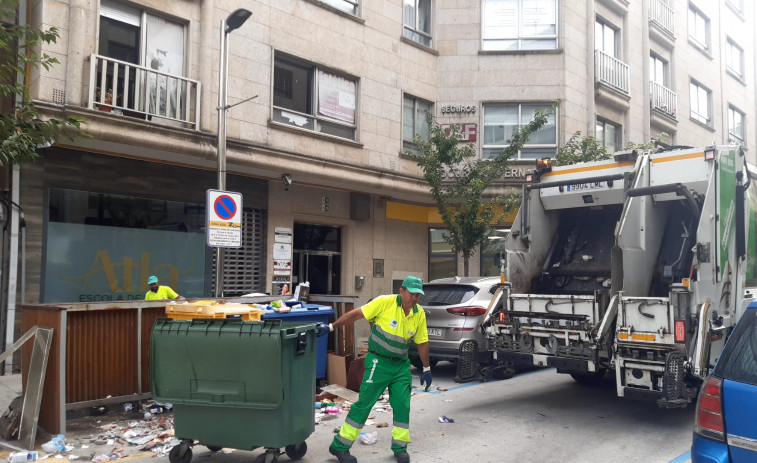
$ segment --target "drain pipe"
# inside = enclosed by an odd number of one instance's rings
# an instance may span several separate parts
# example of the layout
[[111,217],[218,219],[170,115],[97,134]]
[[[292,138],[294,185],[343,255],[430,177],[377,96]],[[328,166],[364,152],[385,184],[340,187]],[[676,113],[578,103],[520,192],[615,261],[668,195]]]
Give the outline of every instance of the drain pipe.
[[[19,203],[20,191],[19,193],[20,173],[20,169],[18,165],[14,165],[12,169],[11,192],[11,199],[9,207],[9,222],[8,230],[10,237],[8,251],[9,255],[8,264],[8,283],[5,344],[6,350],[13,344],[15,332],[18,270],[19,230],[19,209],[16,207]],[[13,361],[5,361],[4,374],[12,374],[13,370]]]

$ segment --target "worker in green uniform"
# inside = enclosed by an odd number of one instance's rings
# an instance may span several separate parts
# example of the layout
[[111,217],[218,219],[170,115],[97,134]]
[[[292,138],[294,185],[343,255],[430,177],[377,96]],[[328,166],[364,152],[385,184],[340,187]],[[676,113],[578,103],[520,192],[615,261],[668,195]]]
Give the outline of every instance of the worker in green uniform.
[[343,425],[329,448],[329,452],[337,458],[340,463],[356,463],[357,459],[348,452],[359,434],[373,406],[388,387],[390,404],[393,409],[392,450],[398,463],[406,463],[411,461],[406,449],[410,441],[409,420],[412,378],[408,356],[408,348],[411,341],[416,343],[423,366],[421,385],[431,386],[432,378],[429,363],[429,348],[425,312],[418,304],[423,288],[421,278],[409,276],[404,279],[398,295],[379,296],[363,306],[346,313],[331,324],[318,324],[319,337],[341,326],[351,325],[362,317],[372,323],[365,363],[365,372],[357,402],[352,405]]
[[148,278],[147,282],[150,289],[147,292],[145,296],[145,300],[157,300],[174,299],[185,300],[185,298],[177,293],[171,288],[167,286],[160,286],[158,278],[153,275]]

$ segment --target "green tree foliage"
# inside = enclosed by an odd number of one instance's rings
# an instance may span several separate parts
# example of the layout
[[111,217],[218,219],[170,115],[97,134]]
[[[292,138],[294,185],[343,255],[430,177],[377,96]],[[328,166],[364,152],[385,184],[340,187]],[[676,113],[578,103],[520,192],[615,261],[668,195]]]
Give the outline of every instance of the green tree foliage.
[[[559,166],[570,165],[578,163],[589,162],[603,160],[612,158],[612,153],[608,152],[605,146],[593,137],[589,136],[581,137],[581,131],[577,131],[571,137],[566,144],[558,149],[558,153],[552,165]],[[658,137],[652,139],[648,142],[639,144],[630,142],[624,147],[624,150],[651,151],[657,151],[660,147],[660,143],[669,136],[665,133],[661,133]]]
[[452,130],[446,130],[437,123],[431,115],[427,115],[429,130],[428,141],[417,135],[414,141],[419,151],[405,153],[421,167],[425,179],[430,185],[432,195],[446,228],[443,238],[451,247],[454,252],[462,254],[464,261],[464,275],[469,277],[469,258],[490,234],[491,224],[501,221],[506,214],[517,208],[520,203],[518,194],[492,197],[484,196],[484,191],[496,180],[500,179],[509,165],[510,159],[517,154],[532,133],[540,129],[554,112],[554,108],[547,111],[538,111],[533,121],[517,129],[509,141],[509,145],[493,158],[480,162],[473,145],[460,143],[462,136],[458,126],[452,126]]
[[[59,32],[54,26],[44,31],[27,25],[11,25],[4,23],[0,29],[0,98],[16,102],[15,107],[7,114],[0,114],[0,135],[2,139],[2,149],[0,149],[0,165],[7,165],[28,162],[37,158],[36,148],[41,145],[51,145],[62,137],[72,140],[81,136],[80,127],[84,119],[79,117],[70,116],[63,120],[52,119],[42,120],[34,104],[29,99],[28,88],[17,80],[18,75],[24,75],[27,68],[40,66],[47,70],[52,66],[59,63],[57,59],[38,51],[41,44],[55,43],[59,37]],[[18,0],[0,0],[0,17],[5,21],[16,17]]]

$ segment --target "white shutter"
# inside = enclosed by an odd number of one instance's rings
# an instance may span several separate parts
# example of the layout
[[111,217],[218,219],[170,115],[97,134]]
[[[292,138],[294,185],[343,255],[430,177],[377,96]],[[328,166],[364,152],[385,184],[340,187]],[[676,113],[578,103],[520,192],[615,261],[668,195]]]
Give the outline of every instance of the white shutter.
[[116,2],[112,0],[102,0],[100,7],[100,15],[111,19],[139,27],[141,23],[141,11],[137,8]]

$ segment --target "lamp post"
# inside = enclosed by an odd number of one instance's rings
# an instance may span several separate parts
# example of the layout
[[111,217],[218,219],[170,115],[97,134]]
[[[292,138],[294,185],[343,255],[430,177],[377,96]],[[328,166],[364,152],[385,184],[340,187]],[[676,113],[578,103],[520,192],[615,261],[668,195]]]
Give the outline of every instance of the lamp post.
[[[234,11],[224,20],[220,24],[220,50],[219,79],[218,128],[217,154],[218,158],[218,188],[221,192],[226,190],[226,111],[228,110],[227,101],[228,61],[228,44],[227,37],[229,33],[241,27],[252,14],[249,10],[241,8]],[[224,260],[223,248],[216,247],[216,274],[215,297],[222,297]]]

